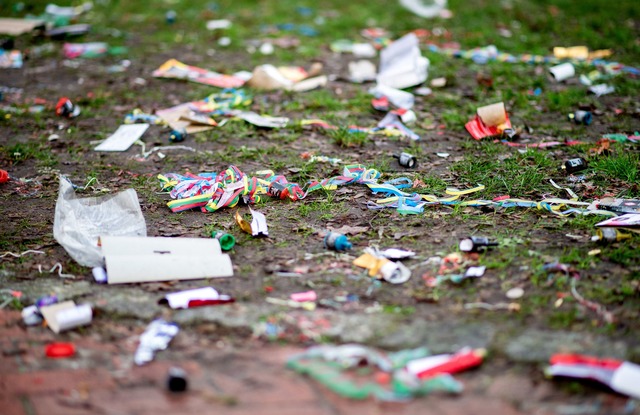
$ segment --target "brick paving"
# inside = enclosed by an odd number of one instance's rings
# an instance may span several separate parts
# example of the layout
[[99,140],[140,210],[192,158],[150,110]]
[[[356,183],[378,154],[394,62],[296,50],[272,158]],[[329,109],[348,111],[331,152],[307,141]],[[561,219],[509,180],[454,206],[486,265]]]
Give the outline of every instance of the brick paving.
[[[384,414],[403,415],[445,415],[468,414],[480,415],[557,414],[560,405],[599,405],[599,412],[581,413],[635,413],[623,410],[628,399],[601,391],[590,397],[578,397],[564,394],[550,381],[534,382],[527,371],[511,371],[490,375],[492,366],[458,376],[465,384],[466,390],[459,396],[436,394],[403,403],[385,403],[372,400],[356,401],[344,399],[311,380],[285,369],[284,364],[289,355],[302,351],[300,347],[265,344],[251,341],[234,348],[230,342],[186,330],[182,331],[166,351],[158,353],[154,361],[143,367],[133,366],[132,357],[142,328],[121,326],[115,331],[96,323],[82,332],[72,332],[56,336],[44,327],[22,327],[19,312],[2,310],[0,314],[0,325],[3,335],[0,341],[0,415],[118,415],[201,414],[218,413],[230,414],[299,415]],[[170,366],[181,366],[189,375],[189,390],[184,393],[168,393],[165,383],[167,371]],[[69,359],[46,359],[43,346],[54,340],[73,341],[78,349],[77,355]],[[101,341],[100,333],[119,333],[116,339]]]

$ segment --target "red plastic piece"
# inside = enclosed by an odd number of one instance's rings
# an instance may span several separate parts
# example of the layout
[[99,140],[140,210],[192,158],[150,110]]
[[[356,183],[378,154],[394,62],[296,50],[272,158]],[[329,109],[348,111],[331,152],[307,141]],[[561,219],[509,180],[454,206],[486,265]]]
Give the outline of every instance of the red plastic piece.
[[591,356],[576,354],[556,354],[551,356],[550,361],[551,364],[576,365],[584,365],[612,369],[617,369],[623,362],[619,360],[606,358],[599,358]]
[[[486,126],[477,114],[473,119],[468,122],[465,126],[466,129],[474,139],[479,140],[486,137],[496,136],[501,134],[503,131],[496,126]],[[505,113],[506,121],[503,125],[505,129],[506,128],[512,128],[512,126],[508,114]]]
[[441,374],[453,374],[478,366],[482,363],[485,355],[485,351],[481,349],[473,350],[460,352],[452,355],[450,360],[440,365],[431,368],[417,374],[418,378],[423,379],[435,376]]
[[0,183],[4,183],[8,182],[9,178],[8,172],[4,170],[0,169]]
[[230,299],[218,299],[196,300],[190,300],[188,303],[188,308],[192,308],[197,307],[213,305],[220,305],[234,303],[236,299],[232,298],[228,298]]
[[50,358],[64,358],[74,356],[76,351],[75,346],[71,343],[51,343],[46,346],[45,351],[46,356]]
[[56,107],[56,114],[58,115],[62,115],[64,114],[63,109],[67,102],[70,102],[69,98],[65,97],[61,97],[58,101]]

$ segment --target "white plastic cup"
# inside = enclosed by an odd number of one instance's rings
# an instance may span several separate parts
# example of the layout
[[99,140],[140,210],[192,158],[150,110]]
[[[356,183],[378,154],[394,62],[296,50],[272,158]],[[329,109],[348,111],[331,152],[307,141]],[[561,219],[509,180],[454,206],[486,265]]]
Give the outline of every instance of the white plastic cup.
[[556,82],[561,82],[574,76],[575,76],[575,67],[569,62],[554,66],[549,69],[549,72]]
[[90,324],[92,320],[92,307],[88,304],[84,304],[68,309],[62,310],[56,314],[56,320],[58,324],[60,332],[77,327]]

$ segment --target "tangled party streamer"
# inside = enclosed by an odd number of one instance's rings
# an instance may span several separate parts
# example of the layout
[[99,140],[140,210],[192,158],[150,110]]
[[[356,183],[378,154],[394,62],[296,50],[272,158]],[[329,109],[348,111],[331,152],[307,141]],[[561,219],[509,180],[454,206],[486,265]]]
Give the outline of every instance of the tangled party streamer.
[[546,211],[559,216],[595,214],[611,216],[617,216],[614,212],[596,209],[591,203],[565,199],[553,198],[536,201],[506,197],[502,197],[491,200],[476,199],[470,200],[460,200],[461,197],[484,190],[486,186],[480,185],[473,188],[461,190],[449,187],[445,191],[446,197],[416,193],[408,193],[403,191],[412,187],[412,181],[405,177],[397,178],[390,181],[379,183],[380,172],[358,164],[345,166],[342,175],[324,179],[320,181],[310,181],[303,186],[288,181],[284,175],[277,175],[271,170],[258,171],[251,177],[245,174],[237,167],[233,165],[219,173],[180,174],[172,173],[158,175],[163,191],[168,191],[173,200],[166,205],[175,213],[196,208],[200,208],[204,212],[213,212],[225,207],[236,207],[241,200],[247,204],[254,204],[266,197],[296,201],[306,198],[310,193],[322,189],[329,191],[348,184],[364,184],[376,195],[383,196],[382,199],[367,202],[367,207],[374,210],[388,208],[395,209],[402,214],[420,214],[424,212],[424,207],[437,205],[450,206],[506,208],[522,207]]

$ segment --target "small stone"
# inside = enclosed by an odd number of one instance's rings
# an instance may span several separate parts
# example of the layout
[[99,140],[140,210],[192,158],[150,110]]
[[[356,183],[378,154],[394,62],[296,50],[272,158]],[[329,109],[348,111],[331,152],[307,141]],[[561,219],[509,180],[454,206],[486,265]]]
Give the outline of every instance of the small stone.
[[506,292],[506,297],[513,300],[521,298],[524,294],[524,290],[520,287],[516,287],[511,289]]

